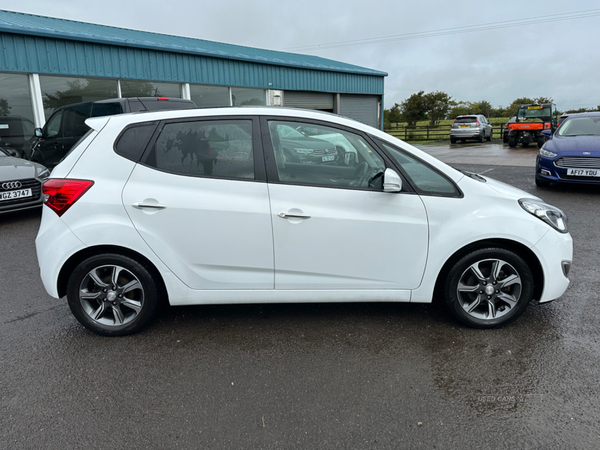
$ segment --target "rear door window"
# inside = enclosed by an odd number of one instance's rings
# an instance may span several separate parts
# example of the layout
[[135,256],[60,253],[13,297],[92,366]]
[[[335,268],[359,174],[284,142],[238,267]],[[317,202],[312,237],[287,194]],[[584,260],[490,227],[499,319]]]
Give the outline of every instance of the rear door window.
[[151,166],[163,171],[182,175],[231,179],[255,180],[253,146],[253,125],[251,120],[226,119],[228,120],[205,120],[165,123],[150,152],[144,158],[144,164]]
[[63,137],[68,138],[74,138],[83,136],[89,129],[85,123],[85,120],[90,117],[91,109],[91,103],[84,103],[76,106],[66,108],[63,113]]

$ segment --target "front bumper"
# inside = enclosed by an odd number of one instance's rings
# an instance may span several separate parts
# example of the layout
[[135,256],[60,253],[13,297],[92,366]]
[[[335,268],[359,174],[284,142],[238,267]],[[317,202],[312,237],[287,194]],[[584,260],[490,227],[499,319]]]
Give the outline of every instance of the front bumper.
[[551,228],[544,236],[533,248],[536,253],[541,264],[544,276],[544,287],[539,302],[542,303],[553,300],[563,295],[570,283],[567,275],[573,259],[573,245],[570,233],[559,233]]
[[558,158],[551,158],[543,157],[538,154],[536,161],[536,178],[542,181],[559,183],[580,184],[600,184],[600,177],[577,176],[567,175],[568,167],[557,167],[554,163]]

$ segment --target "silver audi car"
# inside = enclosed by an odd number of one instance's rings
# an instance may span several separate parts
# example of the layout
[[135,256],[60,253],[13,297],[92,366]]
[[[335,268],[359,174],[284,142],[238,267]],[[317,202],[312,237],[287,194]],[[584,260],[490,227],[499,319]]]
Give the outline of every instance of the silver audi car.
[[16,211],[40,207],[42,204],[42,193],[41,186],[43,181],[50,175],[50,171],[43,165],[12,156],[14,154],[11,150],[5,149],[0,147],[0,214],[8,212]]

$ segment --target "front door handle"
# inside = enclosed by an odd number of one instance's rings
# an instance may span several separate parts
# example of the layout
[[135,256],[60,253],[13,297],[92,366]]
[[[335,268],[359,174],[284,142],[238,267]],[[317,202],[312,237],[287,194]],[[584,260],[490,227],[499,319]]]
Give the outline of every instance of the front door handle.
[[310,219],[311,217],[310,215],[300,214],[295,214],[283,212],[282,212],[278,214],[278,216],[285,219],[292,218],[306,219]]
[[165,205],[154,203],[137,202],[132,205],[135,209],[140,209],[147,208],[160,210],[161,209],[165,209],[166,207]]

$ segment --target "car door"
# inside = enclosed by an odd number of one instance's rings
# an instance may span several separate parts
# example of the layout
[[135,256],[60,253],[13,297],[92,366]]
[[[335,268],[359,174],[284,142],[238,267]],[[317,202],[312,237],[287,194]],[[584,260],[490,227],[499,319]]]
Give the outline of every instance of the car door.
[[193,289],[235,290],[242,289],[274,289],[274,265],[270,211],[261,146],[257,133],[257,119],[247,118],[201,119],[168,121],[160,125],[145,153],[141,164],[136,165],[123,191],[123,203],[135,227],[152,250],[180,280]]
[[[419,287],[427,260],[428,232],[426,211],[419,196],[409,192],[395,193],[383,193],[383,172],[388,164],[365,137],[353,132],[323,124],[264,119],[262,125],[269,132],[265,148],[273,157],[266,157],[273,226],[275,265],[275,288],[280,290],[293,289],[320,290],[407,290]],[[338,153],[333,161],[328,155],[323,155],[322,161],[298,162],[289,161],[283,154],[278,128],[287,126],[311,131],[311,139],[334,143]],[[311,140],[305,139],[302,145],[307,145]]]

